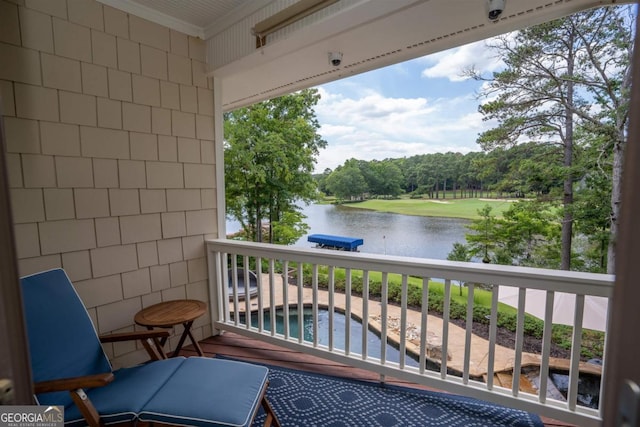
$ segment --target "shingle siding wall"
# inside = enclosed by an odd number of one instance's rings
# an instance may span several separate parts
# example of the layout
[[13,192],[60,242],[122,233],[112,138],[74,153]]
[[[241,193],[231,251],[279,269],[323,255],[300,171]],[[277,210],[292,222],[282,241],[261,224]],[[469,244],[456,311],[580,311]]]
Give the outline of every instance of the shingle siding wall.
[[[64,267],[76,285],[100,333],[133,329],[133,314],[152,303],[179,298],[208,299],[204,236],[216,235],[215,164],[213,133],[213,98],[211,81],[204,76],[204,42],[104,5],[93,0],[0,0],[0,88],[8,154],[8,169],[20,271],[24,275],[55,267]],[[139,345],[121,344],[105,347],[118,365],[134,363],[145,358]],[[194,336],[202,338],[211,334],[210,316],[195,321]],[[175,335],[169,345],[178,343]]]

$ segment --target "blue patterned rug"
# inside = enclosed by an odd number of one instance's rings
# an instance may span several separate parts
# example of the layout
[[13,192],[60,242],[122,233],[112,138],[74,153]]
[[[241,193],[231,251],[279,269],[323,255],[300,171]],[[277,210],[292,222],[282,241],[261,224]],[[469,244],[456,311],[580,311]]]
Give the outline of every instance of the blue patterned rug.
[[[267,396],[283,427],[304,426],[340,427],[369,426],[397,427],[416,426],[452,426],[469,427],[480,426],[545,427],[537,415],[470,398],[422,390],[366,382],[316,374],[269,365],[265,365],[270,369]],[[252,426],[261,426],[264,421],[264,414],[261,409]]]

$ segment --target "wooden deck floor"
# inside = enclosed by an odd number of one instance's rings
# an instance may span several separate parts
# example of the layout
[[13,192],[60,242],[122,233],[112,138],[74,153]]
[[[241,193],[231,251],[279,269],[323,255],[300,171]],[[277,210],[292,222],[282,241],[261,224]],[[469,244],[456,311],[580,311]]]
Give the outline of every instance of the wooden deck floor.
[[[368,371],[351,367],[260,341],[252,339],[236,334],[227,332],[220,336],[210,337],[200,341],[200,345],[206,356],[213,357],[217,355],[226,356],[245,361],[263,363],[327,375],[337,376],[360,380],[376,382],[380,380],[379,375]],[[407,387],[411,387],[434,390],[427,387],[391,378],[384,378],[388,383]],[[571,425],[543,417],[543,421],[547,427],[567,426]],[[185,356],[193,356],[197,355],[192,346],[188,346],[180,353]]]

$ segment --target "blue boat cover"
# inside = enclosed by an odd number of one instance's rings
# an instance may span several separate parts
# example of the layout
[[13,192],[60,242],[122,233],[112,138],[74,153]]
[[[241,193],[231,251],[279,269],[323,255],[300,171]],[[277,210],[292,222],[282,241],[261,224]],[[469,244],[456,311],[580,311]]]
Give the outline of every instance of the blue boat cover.
[[307,240],[310,242],[325,246],[341,248],[351,251],[355,250],[358,246],[363,245],[363,239],[343,236],[339,236],[322,234],[310,234]]

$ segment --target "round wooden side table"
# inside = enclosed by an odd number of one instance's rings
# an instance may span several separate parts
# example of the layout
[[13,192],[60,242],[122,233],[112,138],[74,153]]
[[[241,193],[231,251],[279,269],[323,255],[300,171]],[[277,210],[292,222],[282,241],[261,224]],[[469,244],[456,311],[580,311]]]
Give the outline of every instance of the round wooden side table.
[[[175,300],[159,303],[148,307],[140,311],[135,315],[134,320],[136,324],[146,327],[150,330],[154,328],[171,328],[178,324],[182,324],[184,329],[176,348],[171,357],[178,356],[188,335],[199,356],[203,356],[204,354],[197,341],[193,336],[191,332],[191,327],[195,319],[203,315],[206,311],[206,306],[204,302],[197,300],[184,299],[186,300]],[[160,342],[163,346],[166,342],[166,337]]]

